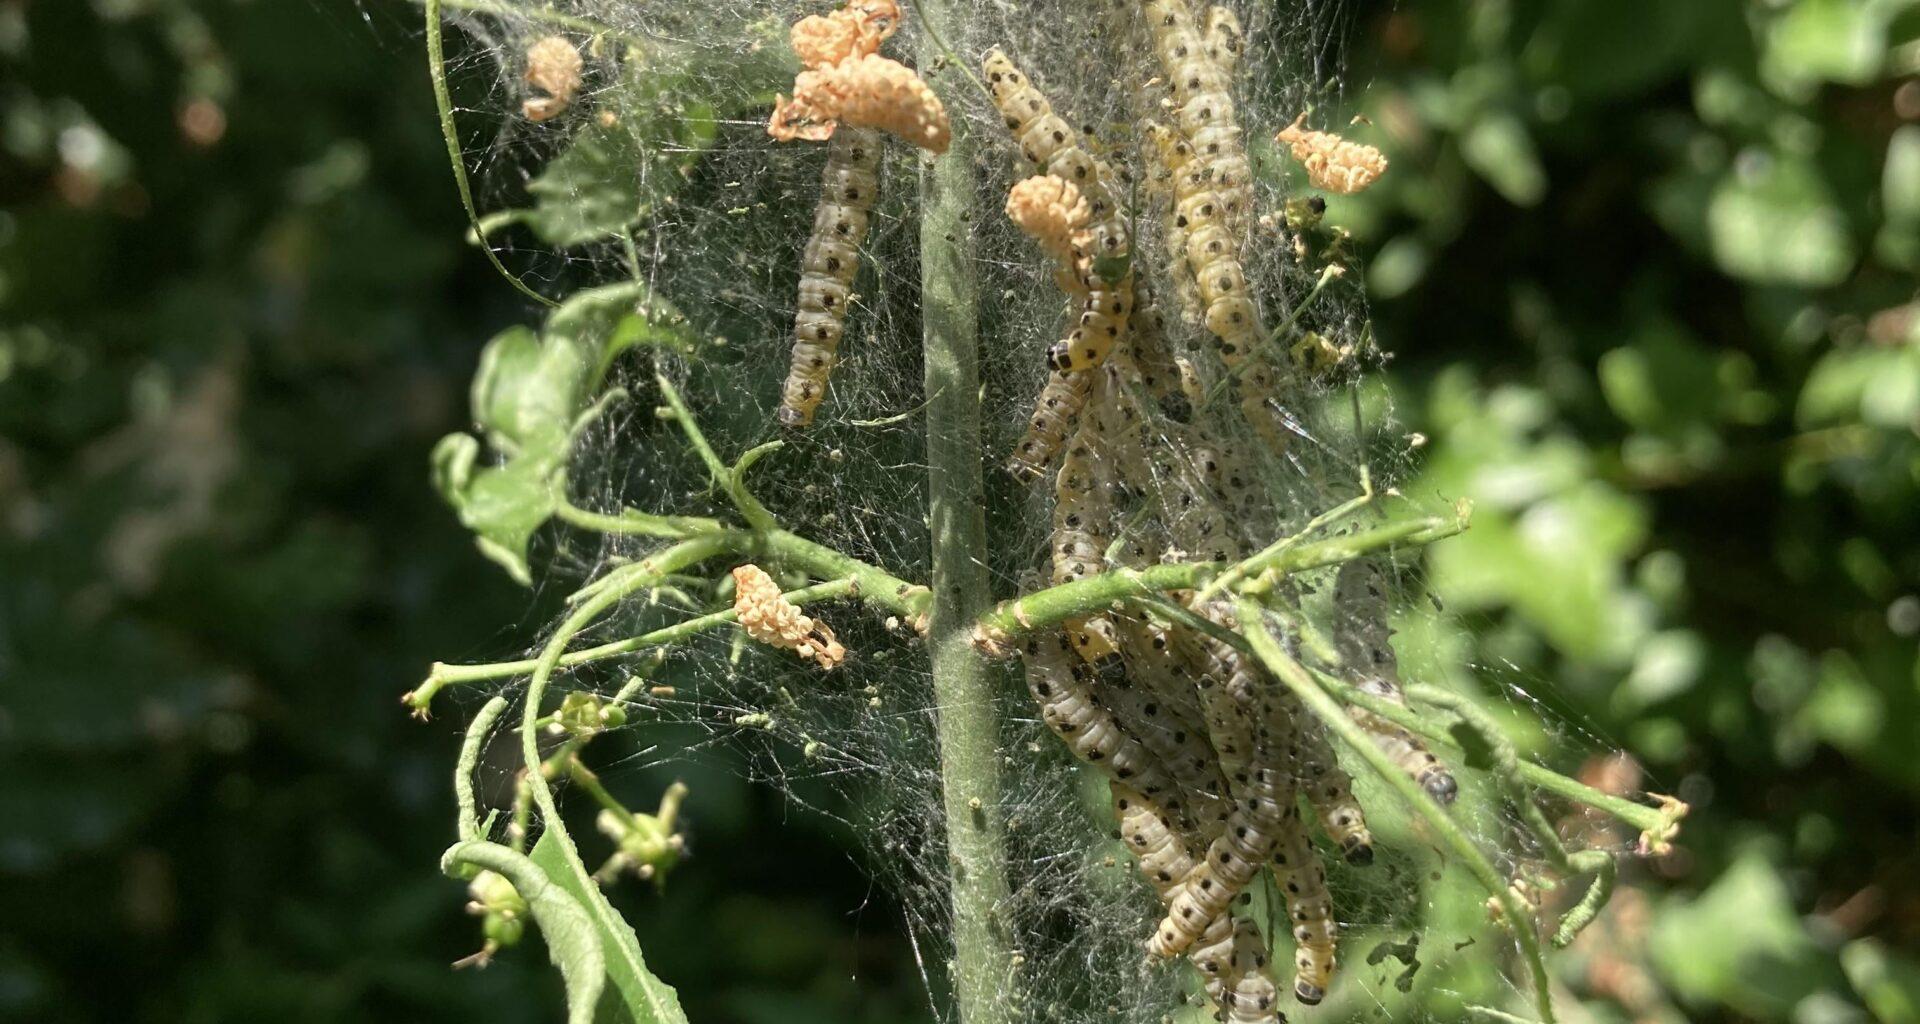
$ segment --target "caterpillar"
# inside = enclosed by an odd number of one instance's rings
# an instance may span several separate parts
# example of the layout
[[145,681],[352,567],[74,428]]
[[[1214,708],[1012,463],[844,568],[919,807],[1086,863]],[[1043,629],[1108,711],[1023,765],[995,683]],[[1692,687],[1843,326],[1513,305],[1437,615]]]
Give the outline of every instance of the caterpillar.
[[859,265],[858,250],[868,231],[872,204],[878,187],[880,138],[874,129],[852,128],[836,133],[828,145],[828,157],[822,180],[822,197],[802,260],[790,371],[784,386],[778,422],[791,429],[810,425],[824,392],[844,330],[849,291]]
[[1125,214],[1112,189],[1119,174],[1090,155],[1079,141],[1081,134],[1091,134],[1091,127],[1078,133],[1054,111],[1050,102],[1000,49],[992,49],[983,60],[982,69],[995,105],[1026,160],[1050,174],[1072,182],[1088,200],[1091,216],[1091,243],[1086,256],[1105,265],[1111,273],[1101,276],[1113,285],[1125,275],[1124,264],[1130,249]]
[[1341,768],[1326,735],[1324,725],[1310,715],[1302,715],[1293,753],[1293,761],[1299,783],[1325,830],[1350,864],[1363,865],[1373,861],[1372,836],[1362,809],[1352,791],[1352,778]]
[[[1372,558],[1348,561],[1336,575],[1334,601],[1337,618],[1333,632],[1335,645],[1351,677],[1361,689],[1401,706],[1407,705],[1398,678],[1397,660],[1390,643],[1386,620],[1386,590],[1382,570]],[[1375,744],[1441,804],[1451,804],[1458,794],[1457,780],[1416,735],[1394,723],[1357,707],[1350,709],[1351,716],[1371,734]]]
[[1064,635],[1029,638],[1023,649],[1026,683],[1047,727],[1063,739],[1077,758],[1101,770],[1111,779],[1133,787],[1185,827],[1182,805],[1172,780],[1138,741],[1121,729],[1110,713],[1095,700],[1083,666],[1074,661]]
[[1250,921],[1240,920],[1235,923],[1232,939],[1232,951],[1229,978],[1215,998],[1224,1012],[1227,1024],[1278,1024],[1282,1019],[1277,1008],[1276,986],[1268,973],[1269,953],[1257,927]]
[[[1053,538],[1053,583],[1058,584],[1075,581],[1103,570],[1107,542],[1106,531],[1111,518],[1111,507],[1104,489],[1096,486],[1098,469],[1091,431],[1083,424],[1068,446],[1055,481],[1055,504]],[[1085,661],[1094,662],[1116,653],[1112,621],[1103,615],[1085,619],[1071,619],[1064,623],[1075,649]]]
[[[1277,1024],[1277,1014],[1259,1015],[1261,1009],[1273,1007],[1273,984],[1266,974],[1266,952],[1256,929],[1249,940],[1244,933],[1248,923],[1236,921],[1231,914],[1223,914],[1208,924],[1186,953],[1189,961],[1201,972],[1208,996],[1233,1020],[1254,1024]],[[1135,790],[1120,784],[1110,784],[1122,839],[1137,858],[1141,872],[1164,904],[1174,901],[1193,866],[1191,853],[1166,818]]]
[[[1127,669],[1128,681],[1103,686],[1103,699],[1116,716],[1166,769],[1178,787],[1202,838],[1210,840],[1222,830],[1230,810],[1230,793],[1202,727],[1187,719],[1179,708],[1162,702],[1157,693],[1191,688],[1191,682],[1175,673],[1172,655],[1160,630],[1131,618],[1120,626],[1120,647]],[[1159,685],[1148,685],[1143,678],[1160,674]]]
[[1319,1004],[1329,989],[1336,967],[1336,945],[1338,932],[1324,870],[1296,815],[1280,835],[1273,854],[1272,871],[1286,901],[1291,930],[1296,946],[1294,994],[1297,1000],[1306,1005]]
[[1273,854],[1274,845],[1289,819],[1299,814],[1292,804],[1291,792],[1277,772],[1260,766],[1247,770],[1245,786],[1222,834],[1209,844],[1205,859],[1195,864],[1168,904],[1167,912],[1149,944],[1150,954],[1164,960],[1187,950],[1214,919],[1224,914],[1229,905]]
[[1256,352],[1266,330],[1250,297],[1228,210],[1231,203],[1210,185],[1211,180],[1197,164],[1192,145],[1175,130],[1151,123],[1147,131],[1157,142],[1167,172],[1173,180],[1173,209],[1168,220],[1167,245],[1174,262],[1176,286],[1182,301],[1216,339],[1221,360],[1233,377],[1243,415],[1266,447],[1276,453],[1283,451],[1288,441],[1268,402],[1278,391],[1270,369]]
[[1087,277],[1078,322],[1068,335],[1049,349],[1048,364],[1058,372],[1092,369],[1103,363],[1125,335],[1132,309],[1131,274],[1115,285],[1108,285],[1097,274]]
[[1184,840],[1176,833],[1173,823],[1161,812],[1156,804],[1133,786],[1115,781],[1109,783],[1122,840],[1138,862],[1140,871],[1163,901],[1193,867],[1192,856]]
[[1016,444],[1009,462],[1009,472],[1021,483],[1031,483],[1043,476],[1085,407],[1092,384],[1092,375],[1086,371],[1061,372],[1052,370],[1037,398],[1028,421],[1028,428]]

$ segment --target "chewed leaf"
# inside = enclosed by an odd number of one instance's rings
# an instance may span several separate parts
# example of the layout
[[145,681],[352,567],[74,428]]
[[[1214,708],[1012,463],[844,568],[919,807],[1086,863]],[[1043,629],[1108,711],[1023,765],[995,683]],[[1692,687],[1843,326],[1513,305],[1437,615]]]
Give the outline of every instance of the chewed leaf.
[[679,191],[687,173],[716,138],[716,113],[711,103],[663,92],[627,106],[628,116],[611,121],[589,120],[576,134],[570,146],[547,165],[527,187],[535,202],[534,207],[516,216],[547,242],[561,246],[577,246],[614,236],[635,225]]
[[586,891],[568,864],[554,832],[548,830],[535,845],[529,857],[557,887],[574,897],[581,904],[591,907],[596,900],[605,913],[596,915],[588,911],[604,964],[605,975],[613,984],[602,992],[594,1019],[601,1024],[632,1022],[636,1024],[687,1024],[674,989],[648,971],[637,940],[631,928],[612,910],[599,890]]

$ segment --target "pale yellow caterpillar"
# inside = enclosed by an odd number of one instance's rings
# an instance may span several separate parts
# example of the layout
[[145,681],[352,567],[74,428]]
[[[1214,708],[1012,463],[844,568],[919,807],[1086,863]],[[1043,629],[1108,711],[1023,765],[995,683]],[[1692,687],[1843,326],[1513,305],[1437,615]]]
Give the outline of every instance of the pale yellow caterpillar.
[[1086,370],[1096,367],[1105,361],[1125,334],[1131,313],[1132,291],[1130,274],[1118,283],[1109,285],[1096,274],[1086,279],[1078,322],[1065,338],[1053,345],[1048,352],[1048,364],[1056,371]]
[[[1262,1003],[1272,1006],[1272,981],[1266,974],[1265,944],[1255,945],[1242,939],[1233,915],[1223,914],[1208,924],[1186,953],[1189,961],[1201,972],[1208,996],[1225,1010],[1230,1006],[1241,1007],[1242,1016],[1228,1019],[1272,1024],[1274,1017],[1251,1016]],[[1174,901],[1193,867],[1192,854],[1167,819],[1133,788],[1111,783],[1115,812],[1119,819],[1121,838],[1136,857],[1141,872],[1164,904]],[[1260,987],[1263,981],[1266,989],[1263,1000]]]
[[[1053,583],[1058,584],[1072,582],[1103,571],[1112,507],[1105,489],[1097,485],[1098,463],[1093,434],[1084,423],[1069,442],[1055,481],[1055,505],[1053,525]],[[1111,619],[1103,615],[1082,619],[1071,619],[1063,623],[1076,651],[1088,662],[1100,660],[1117,652]]]
[[1224,1012],[1227,1024],[1278,1024],[1282,1019],[1278,1010],[1276,987],[1268,971],[1269,961],[1268,948],[1257,927],[1250,921],[1238,920],[1235,924],[1232,941],[1232,954],[1228,980],[1214,998]]
[[[1166,769],[1181,791],[1183,801],[1203,840],[1209,841],[1223,829],[1231,808],[1230,793],[1202,725],[1188,720],[1178,707],[1161,700],[1156,694],[1184,687],[1191,690],[1192,681],[1177,673],[1175,658],[1160,635],[1158,649],[1152,645],[1159,628],[1132,618],[1120,625],[1120,644],[1129,679],[1118,684],[1110,682],[1103,685],[1102,700]],[[1149,684],[1146,677],[1159,674],[1164,678]]]
[[1286,901],[1291,931],[1296,944],[1294,992],[1297,1000],[1306,1005],[1319,1004],[1329,989],[1336,966],[1337,923],[1334,918],[1324,869],[1307,838],[1304,827],[1296,815],[1280,833],[1273,856],[1273,873]]
[[836,133],[829,142],[827,163],[822,180],[822,197],[803,256],[794,329],[791,367],[783,389],[779,420],[784,427],[799,428],[809,425],[822,399],[844,330],[850,290],[859,266],[859,248],[868,230],[871,208],[878,185],[880,138],[874,129],[850,128]]
[[1030,483],[1042,477],[1069,434],[1077,424],[1092,386],[1092,374],[1086,371],[1066,372],[1050,371],[1028,421],[1028,429],[1016,444],[1009,462],[1009,471],[1019,482]]
[[[1347,674],[1361,689],[1401,706],[1406,706],[1386,621],[1386,587],[1383,573],[1374,559],[1355,559],[1344,564],[1336,576],[1334,598],[1336,617],[1333,639]],[[1354,706],[1349,712],[1371,735],[1376,745],[1438,802],[1449,805],[1458,792],[1457,781],[1417,735],[1390,721]]]
[[1149,944],[1149,952],[1160,959],[1170,958],[1187,950],[1214,919],[1222,915],[1269,858],[1288,818],[1298,814],[1292,805],[1292,792],[1278,772],[1262,767],[1248,769],[1244,788],[1237,794],[1238,802],[1222,834],[1209,845],[1205,858],[1194,866],[1169,903],[1167,913]]
[[1124,263],[1130,249],[1125,213],[1114,192],[1116,173],[1091,156],[1080,143],[1081,135],[1054,111],[1047,97],[996,47],[983,59],[982,70],[996,106],[1027,161],[1053,175],[1072,182],[1088,200],[1091,213],[1091,243],[1086,254],[1093,261],[1105,261],[1109,274],[1099,275],[1114,284],[1125,274]]
[[1120,727],[1109,712],[1096,701],[1083,666],[1075,660],[1062,634],[1031,637],[1023,647],[1026,682],[1047,726],[1066,743],[1076,757],[1098,769],[1112,779],[1133,787],[1184,826],[1177,786],[1140,743]]
[[1293,762],[1298,783],[1319,818],[1323,827],[1349,863],[1365,865],[1373,860],[1372,837],[1364,813],[1353,793],[1351,777],[1340,767],[1322,724],[1317,719],[1303,713],[1296,733]]

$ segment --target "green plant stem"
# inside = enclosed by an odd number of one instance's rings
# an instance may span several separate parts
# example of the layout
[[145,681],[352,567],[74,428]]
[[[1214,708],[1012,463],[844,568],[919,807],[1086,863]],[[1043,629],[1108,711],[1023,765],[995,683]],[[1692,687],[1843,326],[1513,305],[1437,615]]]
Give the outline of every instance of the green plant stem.
[[706,533],[717,533],[727,528],[717,520],[703,517],[654,515],[633,509],[624,509],[617,515],[608,515],[585,510],[564,501],[556,509],[556,518],[575,526],[598,532],[616,534],[632,534],[679,539]]
[[[1517,758],[1514,767],[1519,778],[1526,783],[1609,814],[1647,833],[1660,835],[1674,828],[1678,815],[1673,807],[1652,807],[1611,795],[1553,771],[1524,758]],[[1450,732],[1435,725],[1432,719],[1409,707],[1384,700],[1325,673],[1309,669],[1319,683],[1347,703],[1360,707],[1377,716],[1392,721],[1430,741],[1459,750],[1459,745]],[[1412,700],[1421,701],[1424,687],[1413,687],[1409,695]]]
[[1537,1009],[1543,1024],[1555,1022],[1541,939],[1535,928],[1532,908],[1523,903],[1498,870],[1457,823],[1408,773],[1400,770],[1389,757],[1299,663],[1289,656],[1267,627],[1262,606],[1243,597],[1235,604],[1242,630],[1253,652],[1267,670],[1289,688],[1329,729],[1366,762],[1383,781],[1396,790],[1407,807],[1425,820],[1499,903],[1533,975]]
[[[723,464],[675,387],[665,376],[656,374],[656,380],[676,420],[706,467],[714,483],[719,486],[743,516],[749,527],[757,531],[771,531],[777,528],[777,520],[743,485],[739,473]],[[744,465],[750,465],[752,460],[744,460]]]
[[933,592],[926,586],[909,582],[872,565],[806,538],[784,530],[774,530],[758,538],[758,549],[767,555],[769,561],[779,567],[801,569],[818,578],[847,578],[854,582],[858,596],[870,603],[917,620],[926,615],[933,602]]
[[1199,588],[1217,573],[1228,572],[1251,578],[1237,588],[1244,594],[1268,591],[1281,576],[1359,558],[1375,550],[1400,545],[1423,545],[1459,533],[1468,526],[1464,515],[1407,520],[1344,536],[1267,551],[1236,565],[1218,562],[1163,564],[1140,570],[1118,569],[1042,590],[994,606],[976,620],[976,641],[992,646],[1001,645],[1014,636],[1160,592]]
[[534,290],[506,267],[490,244],[485,241],[460,145],[445,68],[442,3],[459,4],[459,0],[424,0],[425,28],[430,76],[440,123],[459,197],[488,260],[496,271],[532,300],[549,307],[556,307],[558,303]]
[[1298,545],[1319,529],[1349,515],[1372,502],[1375,496],[1369,472],[1363,465],[1360,475],[1362,494],[1310,519],[1296,534],[1281,538],[1253,556],[1229,568],[1202,588],[1194,599],[1196,604],[1203,603],[1244,579],[1261,571],[1261,566],[1278,558],[1280,554]]
[[[664,646],[737,620],[736,610],[729,608],[690,619],[641,635],[567,653],[559,659],[558,666],[570,667],[615,657],[651,648]],[[540,665],[538,658],[517,661],[466,665],[435,664],[427,681],[407,696],[407,703],[423,711],[438,691],[448,686],[529,675]],[[787,592],[784,596],[797,605],[849,596],[858,590],[854,580],[843,578]]]
[[[960,1024],[1004,1024],[1015,1017],[1013,955],[1000,912],[1009,894],[1004,858],[995,673],[970,641],[970,626],[990,600],[982,553],[988,550],[984,527],[977,290],[968,216],[975,191],[975,146],[964,119],[957,119],[951,150],[922,170],[920,246],[931,539],[932,602],[927,631],[934,692],[950,870],[953,919],[952,980]],[[961,0],[921,0],[915,6],[930,36],[965,41],[967,9]],[[927,77],[936,91],[953,97],[960,90],[962,65],[950,60]]]
[[458,808],[457,833],[462,840],[485,840],[484,830],[479,821],[473,783],[473,776],[481,752],[495,725],[508,706],[508,702],[504,697],[496,696],[486,703],[472,720],[463,740],[455,771],[454,784]]
[[[608,943],[608,955],[626,958],[626,969],[636,978],[649,978],[636,945],[624,940],[632,936],[586,867],[571,836],[564,829],[552,789],[542,770],[538,726],[545,689],[574,636],[632,592],[658,582],[659,578],[733,549],[735,540],[725,533],[685,540],[636,563],[637,569],[618,585],[601,589],[572,612],[551,637],[540,654],[529,681],[522,711],[521,738],[527,785],[578,892],[582,893],[585,911],[601,934],[625,938]],[[646,985],[644,994],[652,1003],[654,1019],[671,1020],[679,1013],[668,994]]]

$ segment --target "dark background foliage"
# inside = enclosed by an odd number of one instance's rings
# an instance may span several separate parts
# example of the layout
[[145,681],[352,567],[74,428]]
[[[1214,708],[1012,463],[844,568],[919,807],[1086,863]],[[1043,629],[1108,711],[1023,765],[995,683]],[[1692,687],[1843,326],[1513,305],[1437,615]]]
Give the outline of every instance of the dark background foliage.
[[[434,658],[489,658],[523,649],[558,595],[520,589],[481,557],[425,478],[433,441],[465,426],[464,394],[482,341],[528,312],[469,246],[433,119],[414,7],[396,0],[0,0],[0,780],[0,1018],[41,1020],[518,1020],[556,1017],[557,984],[531,947],[479,973],[446,968],[479,942],[460,887],[433,869],[453,824],[445,785],[456,729],[411,722],[395,701]],[[1563,961],[1566,983],[1606,1019],[1920,1020],[1920,765],[1920,296],[1920,4],[1890,0],[1524,2],[1413,0],[1390,10],[1339,6],[1325,22],[1350,34],[1350,93],[1394,158],[1393,171],[1346,215],[1363,247],[1401,414],[1430,440],[1419,489],[1480,501],[1474,530],[1433,555],[1446,635],[1645,767],[1644,787],[1674,789],[1695,805],[1680,853],[1639,868],[1594,942]],[[694,860],[659,897],[631,884],[622,896],[652,960],[699,1021],[922,1019],[928,1010],[894,910],[870,887],[832,830],[718,771],[695,778]],[[666,777],[616,773],[622,792],[656,794]]]

